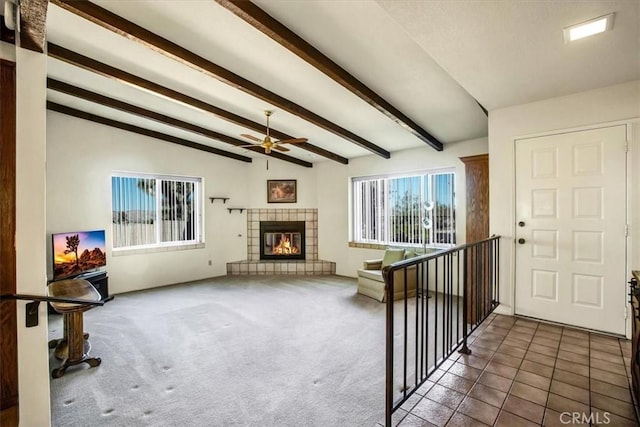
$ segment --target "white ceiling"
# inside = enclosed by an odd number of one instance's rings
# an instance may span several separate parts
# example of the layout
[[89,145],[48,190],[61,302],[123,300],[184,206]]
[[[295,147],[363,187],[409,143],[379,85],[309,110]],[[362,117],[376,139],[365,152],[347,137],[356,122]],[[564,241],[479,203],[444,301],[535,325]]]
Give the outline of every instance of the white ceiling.
[[[599,1],[456,1],[260,0],[255,3],[336,62],[445,144],[487,136],[487,119],[475,99],[490,110],[610,85],[640,78],[640,12],[637,0]],[[101,1],[97,4],[249,80],[296,103],[391,152],[415,147],[432,148],[268,37],[211,0],[171,0]],[[307,137],[310,143],[351,159],[371,153],[363,148],[191,68],[50,4],[47,21],[48,41],[263,124],[263,109],[274,109],[271,126],[296,137]],[[50,58],[48,76],[235,137],[243,133],[262,136],[209,114]],[[260,155],[183,131],[49,90],[50,101],[252,157]],[[562,28],[610,12],[617,12],[613,31],[568,45],[563,44]],[[290,155],[311,162],[327,160],[292,145]]]

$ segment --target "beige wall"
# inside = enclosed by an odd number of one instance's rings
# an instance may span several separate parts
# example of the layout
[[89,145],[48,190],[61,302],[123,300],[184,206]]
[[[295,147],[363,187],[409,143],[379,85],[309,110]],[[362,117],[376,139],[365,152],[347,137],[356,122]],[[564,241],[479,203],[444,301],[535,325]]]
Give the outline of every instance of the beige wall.
[[[16,211],[16,243],[17,293],[42,295],[46,295],[45,180],[46,106],[46,56],[22,49],[17,48],[15,53],[17,84]],[[49,379],[49,352],[47,344],[47,304],[39,304],[39,326],[30,328],[25,327],[25,302],[21,300],[18,304],[18,356],[20,415],[20,426],[50,426]]]
[[[537,135],[543,133],[640,118],[640,80],[627,83],[552,99],[490,111],[489,118],[490,199],[490,232],[503,236],[501,247],[501,279],[500,311],[513,313],[514,279],[514,256],[513,252],[515,223],[514,202],[515,191],[514,150],[514,141],[517,137]],[[632,234],[631,257],[631,268],[640,268],[640,212],[638,208],[638,199],[640,199],[640,183],[639,174],[637,165],[630,180],[629,199],[633,208],[631,215]],[[636,131],[632,136],[630,156],[634,165],[640,164],[640,141],[637,124]]]

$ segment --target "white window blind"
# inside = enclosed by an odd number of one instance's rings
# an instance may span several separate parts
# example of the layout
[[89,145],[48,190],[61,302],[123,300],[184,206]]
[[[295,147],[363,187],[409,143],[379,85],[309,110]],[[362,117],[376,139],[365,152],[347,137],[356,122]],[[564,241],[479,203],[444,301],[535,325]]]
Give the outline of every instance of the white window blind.
[[201,230],[201,178],[196,178],[153,175],[130,175],[118,174],[112,176],[112,196],[113,248],[149,247],[199,243],[202,239]]
[[444,246],[455,245],[455,173],[450,170],[410,175],[375,177],[360,177],[352,179],[352,235],[354,241],[362,243]]

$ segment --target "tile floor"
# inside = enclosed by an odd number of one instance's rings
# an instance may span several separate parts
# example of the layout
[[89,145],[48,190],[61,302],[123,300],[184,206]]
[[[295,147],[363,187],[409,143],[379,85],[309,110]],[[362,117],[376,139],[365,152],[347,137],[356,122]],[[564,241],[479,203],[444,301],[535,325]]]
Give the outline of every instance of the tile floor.
[[629,388],[631,341],[509,316],[491,315],[470,337],[471,355],[460,355],[456,351],[394,415],[394,425],[405,426],[541,426],[591,425],[638,426]]

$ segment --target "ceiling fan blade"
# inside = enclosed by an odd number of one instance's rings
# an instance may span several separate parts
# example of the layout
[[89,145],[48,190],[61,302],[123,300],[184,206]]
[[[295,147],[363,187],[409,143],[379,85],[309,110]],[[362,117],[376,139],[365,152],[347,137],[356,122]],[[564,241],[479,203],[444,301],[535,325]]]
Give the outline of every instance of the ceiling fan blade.
[[278,141],[278,144],[288,144],[303,143],[308,141],[308,139],[306,138],[297,138],[293,139],[290,139],[286,140]]
[[275,149],[284,152],[291,151],[288,148],[282,147],[279,145],[275,145],[271,147],[273,148],[271,149]]
[[251,135],[247,134],[241,134],[240,136],[244,137],[251,140],[258,142],[262,142],[263,141]]
[[235,147],[242,148],[259,147],[261,147],[260,145],[256,144],[250,144],[246,145],[240,145]]

